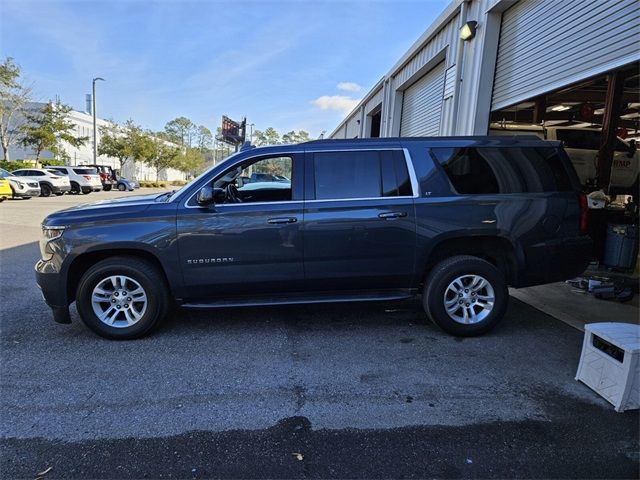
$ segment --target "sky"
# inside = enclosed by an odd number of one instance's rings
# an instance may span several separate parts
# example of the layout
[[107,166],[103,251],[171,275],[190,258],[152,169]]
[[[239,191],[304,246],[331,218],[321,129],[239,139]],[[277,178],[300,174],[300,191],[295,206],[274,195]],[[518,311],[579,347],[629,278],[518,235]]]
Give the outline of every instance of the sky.
[[282,133],[303,128],[315,138],[323,131],[330,133],[374,84],[382,78],[444,9],[450,0],[376,1],[299,1],[113,0],[0,0],[0,57],[12,57],[21,66],[25,80],[32,85],[36,102],[59,98],[76,109],[84,110],[85,94],[90,93],[92,77],[103,77],[106,81],[97,83],[97,116],[122,122],[130,118],[145,128],[161,130],[166,122],[178,116],[184,116],[213,130],[220,125],[222,114],[238,120],[244,116],[260,130],[272,126]]

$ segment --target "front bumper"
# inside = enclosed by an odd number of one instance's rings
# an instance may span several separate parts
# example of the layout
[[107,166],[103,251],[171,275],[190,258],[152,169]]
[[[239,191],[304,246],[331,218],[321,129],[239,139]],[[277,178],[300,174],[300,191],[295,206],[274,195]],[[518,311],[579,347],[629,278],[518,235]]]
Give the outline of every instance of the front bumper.
[[19,191],[14,191],[14,196],[17,197],[32,197],[39,196],[42,190],[38,189],[27,189],[29,190]]
[[71,323],[68,308],[66,286],[66,282],[62,281],[61,275],[52,263],[39,260],[35,266],[36,282],[41,291],[43,297],[48,306],[52,309],[54,320],[58,323]]

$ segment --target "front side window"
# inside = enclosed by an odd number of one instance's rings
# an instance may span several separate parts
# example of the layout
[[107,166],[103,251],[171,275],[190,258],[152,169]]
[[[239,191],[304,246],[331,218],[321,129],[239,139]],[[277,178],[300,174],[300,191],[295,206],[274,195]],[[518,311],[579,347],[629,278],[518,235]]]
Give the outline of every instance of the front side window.
[[343,152],[322,152],[314,154],[314,174],[315,200],[370,198],[408,196],[413,195],[406,162],[401,151],[345,151]]
[[225,203],[283,202],[292,200],[292,185],[293,163],[292,157],[284,156],[267,158],[245,165],[239,166],[228,172],[214,182],[214,187],[223,189],[225,193]]

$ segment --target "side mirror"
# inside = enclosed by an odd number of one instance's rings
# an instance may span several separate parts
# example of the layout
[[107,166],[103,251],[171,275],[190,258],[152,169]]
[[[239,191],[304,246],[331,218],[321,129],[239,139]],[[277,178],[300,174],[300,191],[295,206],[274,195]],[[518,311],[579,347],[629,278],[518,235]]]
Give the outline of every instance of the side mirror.
[[225,190],[221,188],[214,188],[209,185],[206,185],[199,190],[197,197],[197,202],[199,206],[203,207],[207,207],[215,205],[217,203],[223,203],[226,197]]
[[214,191],[212,187],[207,185],[207,186],[202,187],[198,193],[197,198],[197,202],[199,206],[204,207],[212,206],[215,204]]

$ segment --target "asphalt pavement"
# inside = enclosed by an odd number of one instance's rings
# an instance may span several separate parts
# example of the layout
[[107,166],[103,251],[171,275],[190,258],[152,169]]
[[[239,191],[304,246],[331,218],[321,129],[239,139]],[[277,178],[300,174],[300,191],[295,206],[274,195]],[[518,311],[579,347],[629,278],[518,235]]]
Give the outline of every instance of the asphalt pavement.
[[77,203],[126,195],[118,192],[3,202],[0,206],[0,470],[1,478],[35,478],[39,472],[45,478],[479,478],[639,478],[638,412],[615,413],[611,406],[574,378],[581,347],[582,333],[512,298],[506,320],[491,334],[473,339],[454,339],[425,321],[419,302],[230,309],[207,311],[177,310],[155,335],[138,341],[114,342],[97,337],[84,327],[72,307],[72,325],[56,325],[34,282],[33,265],[38,257],[39,224],[47,213]]

